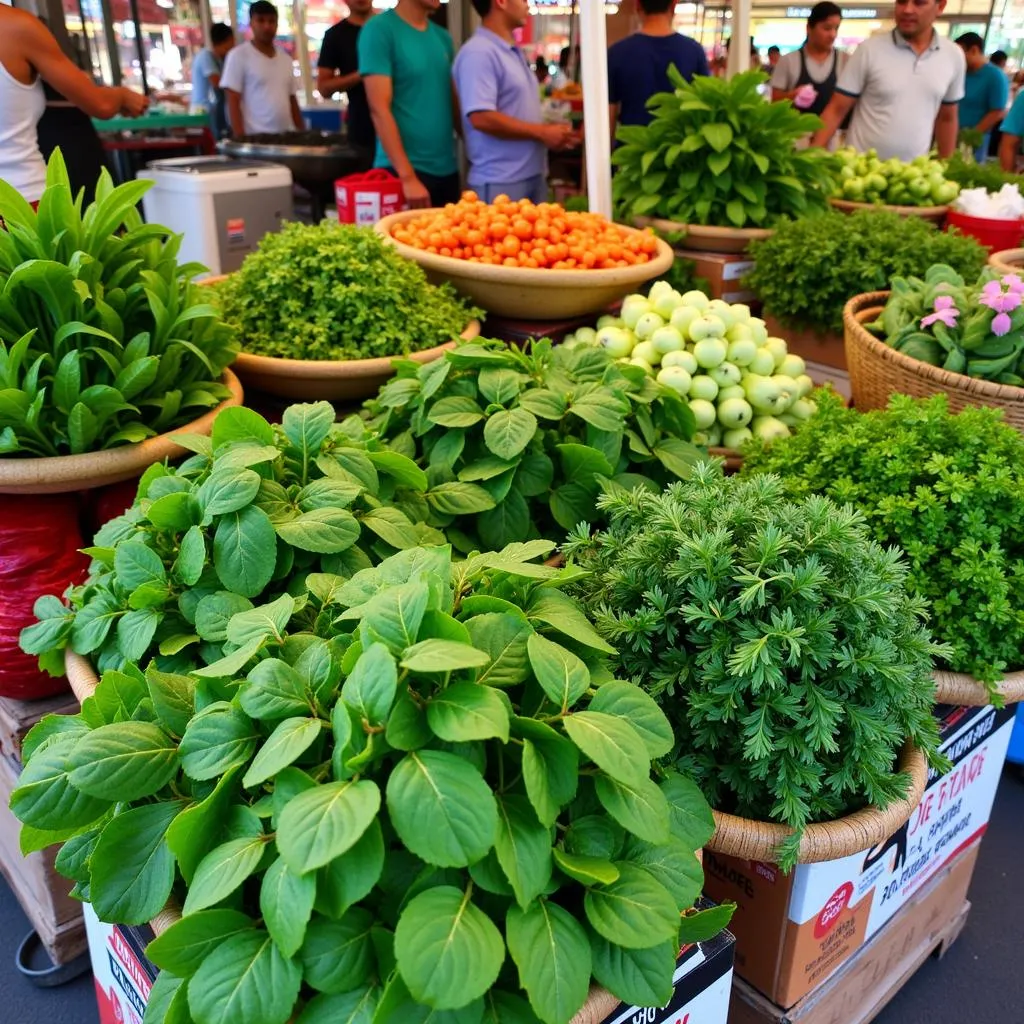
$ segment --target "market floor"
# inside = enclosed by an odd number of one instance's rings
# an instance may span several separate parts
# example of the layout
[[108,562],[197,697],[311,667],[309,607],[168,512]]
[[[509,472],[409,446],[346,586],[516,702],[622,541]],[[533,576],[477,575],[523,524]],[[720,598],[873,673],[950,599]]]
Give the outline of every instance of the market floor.
[[[1007,768],[1000,787],[992,819],[969,895],[973,908],[963,933],[942,962],[930,960],[919,970],[893,1002],[876,1019],[876,1024],[960,1024],[968,1018],[972,1024],[1018,1024],[1024,1020],[1024,973],[1021,969],[1020,940],[1024,901],[1018,885],[1021,853],[1024,849],[1024,775]],[[30,926],[6,884],[0,883],[0,1024],[97,1024],[98,1016],[91,974],[59,989],[43,990],[34,988],[14,971],[15,950]]]

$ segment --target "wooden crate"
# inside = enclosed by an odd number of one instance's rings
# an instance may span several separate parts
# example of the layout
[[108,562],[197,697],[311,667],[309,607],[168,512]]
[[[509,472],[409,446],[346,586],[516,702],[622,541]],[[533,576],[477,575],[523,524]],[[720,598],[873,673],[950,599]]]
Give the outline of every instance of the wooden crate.
[[927,884],[863,947],[833,976],[788,1010],[779,1007],[741,979],[734,979],[728,1024],[867,1024],[877,1016],[914,972],[932,955],[942,956],[959,935],[966,921],[970,907],[966,897],[981,841],[972,844]]
[[87,950],[85,927],[81,903],[67,895],[73,884],[58,874],[54,866],[57,846],[22,857],[19,844],[20,824],[8,807],[11,793],[17,781],[20,770],[19,762],[8,756],[0,756],[0,869],[53,961],[59,965],[68,962]]
[[20,762],[22,743],[24,738],[33,726],[47,714],[76,714],[79,709],[78,701],[70,691],[40,700],[30,701],[16,700],[12,698],[0,697],[0,754],[15,758]]

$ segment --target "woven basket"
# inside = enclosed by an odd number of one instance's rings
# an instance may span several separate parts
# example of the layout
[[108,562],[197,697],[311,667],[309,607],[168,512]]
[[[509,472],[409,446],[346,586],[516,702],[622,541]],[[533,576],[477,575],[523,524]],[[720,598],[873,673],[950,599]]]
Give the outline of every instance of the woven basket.
[[[985,684],[966,674],[949,671],[936,670],[932,673],[936,684],[936,702],[953,705],[986,706],[992,702],[989,689]],[[1005,705],[1024,701],[1024,670],[1007,673],[997,685],[997,690]]]
[[[65,668],[71,688],[80,703],[93,694],[99,681],[98,677],[91,662],[86,658],[68,650],[65,654]],[[620,1000],[610,992],[594,984],[591,988],[586,1002],[572,1019],[569,1024],[600,1024],[619,1004]],[[159,914],[149,922],[155,936],[161,935],[181,918],[180,908],[170,901]],[[697,858],[701,860],[701,853],[697,850]]]
[[941,224],[945,219],[949,210],[949,206],[934,206],[924,207],[882,204],[851,201],[837,198],[831,198],[828,203],[840,212],[851,213],[863,210],[875,210],[895,213],[902,217],[917,217]]
[[1024,271],[1024,248],[1014,248],[991,253],[988,259],[988,264],[997,269],[1003,274],[1018,274]]
[[[837,820],[809,825],[805,828],[801,839],[798,859],[799,863],[816,863],[838,859],[877,846],[905,824],[922,797],[927,782],[927,764],[923,752],[909,744],[901,753],[897,770],[909,772],[912,782],[905,797],[889,805],[884,811],[871,806]],[[743,818],[722,812],[714,811],[716,830],[705,849],[742,859],[778,863],[780,846],[794,833],[788,826]]]
[[988,406],[1002,409],[1006,422],[1024,433],[1024,389],[972,378],[936,367],[898,352],[873,336],[862,324],[877,319],[889,296],[890,292],[875,292],[856,296],[849,301],[844,310],[845,346],[854,406],[862,411],[886,408],[891,394],[901,393],[922,399],[939,393],[947,395],[950,411],[955,413],[972,406]]

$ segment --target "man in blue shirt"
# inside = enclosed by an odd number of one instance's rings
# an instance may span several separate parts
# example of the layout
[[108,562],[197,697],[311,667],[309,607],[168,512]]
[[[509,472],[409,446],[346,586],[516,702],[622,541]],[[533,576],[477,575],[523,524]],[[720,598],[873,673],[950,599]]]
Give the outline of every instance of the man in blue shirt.
[[483,23],[456,56],[453,73],[462,112],[465,139],[470,167],[468,183],[487,203],[503,193],[515,201],[526,198],[539,203],[547,200],[547,149],[563,149],[574,140],[571,125],[543,124],[537,78],[514,40],[514,30],[525,25],[529,17],[529,0],[473,0],[473,4]]
[[192,69],[192,91],[190,105],[190,113],[210,113],[211,129],[216,139],[228,133],[225,98],[220,83],[224,59],[235,43],[233,30],[228,24],[217,23],[212,25],[210,32],[210,47],[202,50],[194,58]]
[[672,64],[688,82],[696,75],[710,75],[706,54],[699,43],[674,31],[673,18],[676,0],[636,0],[643,21],[640,31],[610,47],[608,55],[609,73],[609,92],[613,138],[617,125],[647,125],[653,119],[646,102],[656,93],[673,91],[667,73]]
[[981,164],[987,157],[989,146],[989,133],[999,125],[1005,115],[1009,89],[1007,77],[1001,69],[987,61],[984,51],[984,42],[981,36],[971,31],[959,36],[956,41],[964,52],[967,68],[965,83],[965,94],[959,105],[959,127],[982,131],[984,138],[975,152],[975,158]]

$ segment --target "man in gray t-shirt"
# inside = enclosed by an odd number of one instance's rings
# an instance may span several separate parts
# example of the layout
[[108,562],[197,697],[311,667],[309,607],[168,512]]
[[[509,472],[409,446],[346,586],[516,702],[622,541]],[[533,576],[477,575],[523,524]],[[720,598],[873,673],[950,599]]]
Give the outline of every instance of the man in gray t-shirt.
[[841,75],[834,96],[821,116],[825,126],[812,137],[812,145],[827,145],[846,115],[854,111],[846,142],[861,152],[874,148],[882,159],[895,158],[905,161],[927,154],[934,140],[940,159],[949,157],[956,147],[959,101],[964,97],[965,61],[961,48],[938,33],[933,24],[945,8],[947,0],[896,0],[896,29],[870,38],[860,44]]

